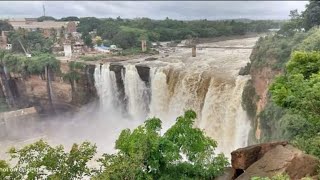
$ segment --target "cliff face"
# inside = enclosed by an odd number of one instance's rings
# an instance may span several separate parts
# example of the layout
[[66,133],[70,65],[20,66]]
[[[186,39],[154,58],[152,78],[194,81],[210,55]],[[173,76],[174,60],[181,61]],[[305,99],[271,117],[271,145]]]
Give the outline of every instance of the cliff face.
[[279,40],[267,36],[258,40],[250,55],[250,63],[239,72],[240,76],[241,75],[251,74],[251,80],[247,84],[242,95],[242,104],[247,113],[251,119],[253,128],[249,140],[250,144],[260,142],[266,140],[266,138],[270,136],[274,128],[274,122],[272,122],[271,117],[266,117],[265,119],[261,119],[261,115],[264,113],[268,106],[271,101],[271,97],[269,93],[269,87],[273,81],[274,78],[282,72],[282,70],[289,58],[291,50],[291,46],[286,49],[281,49],[283,42]]
[[[67,73],[69,70],[68,63],[61,63],[61,74],[51,73],[51,79],[52,99],[54,107],[57,111],[63,111],[70,110],[78,106],[88,103],[96,98],[96,91],[94,85],[94,80],[93,76],[95,65],[86,65],[84,69],[80,73],[79,71],[80,76],[79,80],[75,82],[74,89],[73,91],[72,88],[71,83],[63,79],[62,73]],[[19,109],[33,106],[36,107],[39,112],[46,113],[49,108],[49,103],[47,87],[47,82],[41,77],[36,75],[32,75],[24,79],[21,75],[17,74],[10,73],[9,85],[11,93],[13,96],[15,106],[11,109]]]
[[274,70],[268,66],[260,68],[256,69],[252,68],[250,73],[251,75],[252,80],[252,84],[255,90],[255,92],[258,98],[257,99],[255,103],[256,109],[256,116],[254,117],[255,125],[255,131],[254,129],[256,139],[259,140],[261,139],[261,130],[260,119],[258,115],[263,111],[268,102],[269,97],[268,96],[268,89],[273,80],[275,76],[281,73],[282,72],[278,70]]

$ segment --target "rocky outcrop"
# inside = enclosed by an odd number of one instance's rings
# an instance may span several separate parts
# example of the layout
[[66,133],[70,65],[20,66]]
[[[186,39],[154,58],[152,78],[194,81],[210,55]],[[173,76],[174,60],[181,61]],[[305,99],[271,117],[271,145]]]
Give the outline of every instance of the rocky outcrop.
[[307,176],[317,176],[317,169],[320,164],[319,159],[310,155],[305,154],[300,150],[294,147],[286,142],[276,142],[274,143],[267,143],[250,146],[245,148],[241,148],[231,153],[232,159],[232,167],[234,175],[232,179],[241,180],[247,180],[253,177],[271,177],[280,174],[288,174],[291,179],[300,179]]
[[80,106],[88,103],[94,101],[97,97],[97,95],[95,87],[94,77],[95,65],[86,65],[82,72],[80,74],[81,77],[79,79],[76,84],[74,92],[71,92],[75,94],[71,97],[73,98],[71,104],[71,105],[75,105]]
[[119,63],[111,63],[109,67],[110,71],[113,71],[115,74],[116,82],[118,93],[118,98],[121,102],[122,105],[125,105],[121,108],[124,109],[125,109],[126,101],[125,95],[124,82],[122,78],[122,73],[126,73],[125,72],[124,68],[125,69],[123,65]]
[[238,149],[232,152],[231,155],[231,163],[233,168],[236,169],[240,169],[245,170],[255,162],[264,156],[264,154],[270,150],[271,149],[278,145],[282,145],[284,146],[288,144],[288,142],[287,142],[283,141],[285,142],[266,143],[255,145],[250,146],[243,148]]
[[[73,109],[78,106],[86,104],[92,101],[96,98],[96,90],[94,84],[94,77],[93,77],[95,66],[87,64],[79,73],[80,77],[78,81],[76,82],[73,91],[69,81],[63,79],[63,74],[59,73],[52,73],[51,83],[53,107],[58,111],[56,112],[67,111]],[[50,108],[49,100],[48,97],[47,84],[46,80],[42,77],[37,75],[30,75],[24,78],[19,74],[10,73],[10,76],[8,82],[11,94],[15,103],[15,107],[12,107],[11,110],[25,108],[33,106],[41,113],[46,113]],[[69,66],[67,62],[64,62],[60,65],[62,73],[67,73],[69,70]],[[7,96],[6,93],[3,95]]]
[[140,78],[141,78],[141,80],[145,82],[146,86],[149,87],[150,85],[150,67],[143,65],[138,65],[134,66],[136,67],[138,73]]

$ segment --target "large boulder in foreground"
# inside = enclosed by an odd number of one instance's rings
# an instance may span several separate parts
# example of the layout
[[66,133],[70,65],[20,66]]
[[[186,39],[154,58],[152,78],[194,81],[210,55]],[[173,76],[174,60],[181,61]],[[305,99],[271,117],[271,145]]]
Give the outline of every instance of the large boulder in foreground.
[[231,164],[234,169],[239,170],[244,170],[248,168],[251,165],[258,160],[263,157],[264,154],[278,145],[282,145],[284,146],[288,144],[288,142],[284,141],[282,142],[280,142],[266,143],[254,145],[242,148],[240,148],[232,152],[231,153]]
[[305,154],[300,150],[294,147],[286,142],[278,142],[276,143],[267,143],[258,145],[250,146],[246,148],[242,148],[232,152],[232,167],[234,171],[234,175],[233,179],[240,180],[248,180],[254,177],[271,177],[276,175],[285,173],[289,175],[291,179],[300,179],[307,176],[315,176],[317,173],[317,169],[320,164],[319,159],[313,156]]

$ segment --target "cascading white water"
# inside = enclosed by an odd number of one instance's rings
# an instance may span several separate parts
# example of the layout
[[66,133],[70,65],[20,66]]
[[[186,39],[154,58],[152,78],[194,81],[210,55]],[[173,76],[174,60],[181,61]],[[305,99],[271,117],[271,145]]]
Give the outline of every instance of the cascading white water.
[[242,91],[246,82],[248,79],[248,77],[238,77],[235,81],[229,82],[218,82],[212,77],[205,100],[203,108],[201,113],[202,117],[198,123],[198,127],[204,130],[207,135],[217,140],[218,144],[218,150],[221,152],[230,152],[237,148],[242,147],[247,145],[248,135],[250,127],[250,123],[248,120],[246,112],[243,109],[241,105],[241,99]]
[[95,79],[95,84],[100,103],[100,108],[107,109],[109,109],[116,108],[114,107],[117,102],[117,95],[118,93],[116,83],[115,73],[109,69],[109,64],[105,64],[101,65],[97,65],[95,69],[94,75]]
[[[230,152],[237,148],[246,146],[250,129],[250,122],[246,114],[241,105],[241,98],[243,89],[250,76],[238,76],[239,69],[249,61],[250,49],[211,49],[209,50],[202,50],[199,54],[204,54],[206,58],[202,58],[184,59],[184,54],[179,54],[163,60],[161,63],[155,62],[151,62],[149,78],[150,87],[141,79],[135,64],[124,64],[122,77],[125,95],[126,110],[132,120],[144,120],[148,117],[159,117],[162,121],[164,130],[168,129],[174,122],[177,116],[182,115],[185,110],[190,109],[195,110],[197,114],[196,127],[203,129],[206,134],[218,142],[217,152],[222,152],[229,156]],[[100,94],[108,94],[103,98],[106,104],[111,104],[114,100],[117,89],[113,89],[109,86],[116,86],[114,73],[105,74],[110,78],[102,77],[97,78],[107,78],[95,80],[106,85],[96,84],[98,93],[101,98]],[[253,44],[256,39],[252,38],[249,42]],[[235,43],[230,40],[230,44]],[[97,73],[102,73],[97,69]]]
[[132,118],[136,120],[143,119],[145,119],[147,112],[149,102],[147,92],[148,90],[145,84],[141,79],[139,75],[135,66],[136,65],[134,65],[129,64],[125,66],[124,81],[124,88],[127,100],[127,111]]
[[162,126],[164,130],[169,128],[173,123],[175,119],[171,115],[169,112],[169,106],[168,106],[170,98],[169,93],[168,86],[166,82],[167,80],[167,76],[164,71],[164,68],[160,67],[158,68],[151,68],[150,71],[151,92],[151,97],[149,117],[157,117],[165,121],[162,122]]

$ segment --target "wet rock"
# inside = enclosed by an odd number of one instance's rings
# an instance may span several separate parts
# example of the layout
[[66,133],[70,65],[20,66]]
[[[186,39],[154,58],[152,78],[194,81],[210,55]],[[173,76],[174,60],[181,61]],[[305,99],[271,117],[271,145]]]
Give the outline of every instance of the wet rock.
[[241,68],[238,74],[241,75],[249,75],[250,73],[251,64],[250,63],[246,63],[248,64],[244,67],[241,67]]
[[148,87],[150,83],[150,68],[148,66],[142,65],[136,65],[136,68],[140,78],[142,79],[140,80],[143,80],[147,86]]
[[122,103],[125,107],[126,102],[125,95],[124,82],[122,78],[122,72],[125,73],[125,69],[123,65],[119,63],[111,63],[109,67],[110,71],[113,71],[115,73],[117,89],[118,91],[118,99],[122,102],[121,105]]

